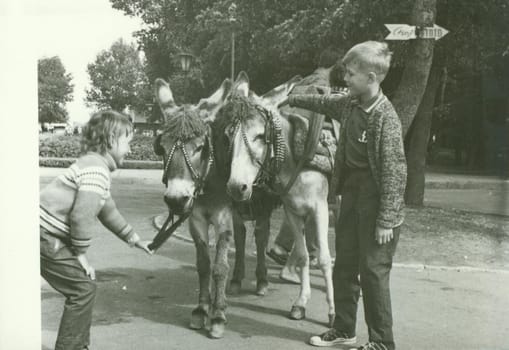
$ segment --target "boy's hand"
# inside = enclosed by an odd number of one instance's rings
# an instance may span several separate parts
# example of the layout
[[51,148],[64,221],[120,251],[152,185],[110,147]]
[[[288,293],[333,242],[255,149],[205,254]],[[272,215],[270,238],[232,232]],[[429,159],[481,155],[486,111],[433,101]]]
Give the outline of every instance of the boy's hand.
[[389,229],[377,226],[376,231],[375,238],[377,242],[381,245],[390,242],[393,238],[393,228]]
[[151,255],[155,252],[151,250],[148,247],[149,244],[153,242],[152,241],[144,240],[140,240],[135,243],[135,247],[140,248],[138,249],[144,250],[147,254]]
[[347,88],[341,88],[336,92],[340,95],[344,96],[349,94],[349,89]]
[[288,97],[287,97],[277,105],[278,110],[279,109],[289,104],[288,99]]
[[76,256],[81,265],[85,271],[86,275],[89,276],[91,280],[95,280],[96,276],[95,275],[95,269],[89,264],[88,260],[84,254],[81,254]]

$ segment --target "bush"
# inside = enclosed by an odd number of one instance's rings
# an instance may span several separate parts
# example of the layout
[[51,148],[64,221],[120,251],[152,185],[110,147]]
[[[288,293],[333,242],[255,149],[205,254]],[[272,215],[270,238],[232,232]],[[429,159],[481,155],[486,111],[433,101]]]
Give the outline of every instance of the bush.
[[[39,157],[60,158],[77,158],[80,154],[80,142],[81,136],[67,136],[61,135],[39,139]],[[155,161],[160,161],[159,157],[153,152],[153,137],[140,135],[135,135],[130,143],[131,147],[131,153],[126,158],[126,160]]]
[[154,137],[141,135],[135,135],[132,140],[130,144],[131,148],[131,152],[126,158],[127,160],[131,160],[158,161],[162,159],[154,153],[153,146]]
[[57,136],[53,136],[42,139],[39,139],[39,157],[66,158],[77,158],[80,153],[80,136],[72,136],[61,135]]

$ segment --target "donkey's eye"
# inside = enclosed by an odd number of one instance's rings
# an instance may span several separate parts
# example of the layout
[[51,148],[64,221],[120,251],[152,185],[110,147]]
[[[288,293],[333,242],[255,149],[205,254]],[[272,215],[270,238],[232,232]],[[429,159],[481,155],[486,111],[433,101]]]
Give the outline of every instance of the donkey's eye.
[[200,145],[196,147],[193,153],[194,154],[201,152],[203,149],[203,145]]
[[265,139],[265,134],[260,134],[256,136],[254,140],[257,141],[264,141]]

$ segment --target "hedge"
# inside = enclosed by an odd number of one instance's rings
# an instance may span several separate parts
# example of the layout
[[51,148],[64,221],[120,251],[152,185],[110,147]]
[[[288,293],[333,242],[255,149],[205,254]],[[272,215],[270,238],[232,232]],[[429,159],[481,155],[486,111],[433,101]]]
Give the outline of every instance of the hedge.
[[[74,135],[70,136],[62,135],[57,136],[51,136],[43,139],[39,139],[39,157],[46,158],[78,158],[80,154],[80,141],[81,137]],[[153,152],[153,137],[140,135],[135,135],[130,143],[131,147],[131,152],[127,155],[126,160],[145,161],[160,161],[160,158]],[[57,160],[53,160],[50,162],[58,162]]]

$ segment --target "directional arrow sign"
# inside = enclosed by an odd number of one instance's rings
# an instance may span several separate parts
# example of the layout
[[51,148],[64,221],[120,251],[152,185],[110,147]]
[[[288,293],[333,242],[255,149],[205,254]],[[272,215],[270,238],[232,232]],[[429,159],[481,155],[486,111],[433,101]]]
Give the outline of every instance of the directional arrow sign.
[[419,38],[428,39],[433,39],[438,40],[445,36],[449,31],[444,28],[434,24],[434,26],[432,27],[426,27],[422,28],[422,30],[419,34]]
[[437,40],[445,36],[449,31],[444,28],[437,25],[435,23],[433,27],[423,27],[419,29],[418,37],[416,33],[416,26],[413,26],[405,24],[384,24],[390,32],[388,36],[384,39],[389,40],[407,40],[419,38],[422,39],[433,39]]
[[390,32],[388,36],[384,39],[389,40],[404,40],[415,39],[416,37],[415,28],[417,27],[404,24],[385,24],[385,25]]

